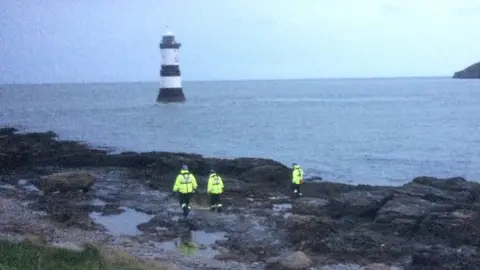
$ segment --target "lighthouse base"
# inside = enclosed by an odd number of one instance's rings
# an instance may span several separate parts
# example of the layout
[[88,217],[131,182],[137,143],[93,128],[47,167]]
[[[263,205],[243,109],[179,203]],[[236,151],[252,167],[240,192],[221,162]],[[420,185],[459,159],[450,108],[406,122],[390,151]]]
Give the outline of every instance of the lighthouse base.
[[186,100],[185,96],[183,92],[182,88],[160,88],[159,93],[157,97],[157,103],[164,103],[181,102],[185,102]]

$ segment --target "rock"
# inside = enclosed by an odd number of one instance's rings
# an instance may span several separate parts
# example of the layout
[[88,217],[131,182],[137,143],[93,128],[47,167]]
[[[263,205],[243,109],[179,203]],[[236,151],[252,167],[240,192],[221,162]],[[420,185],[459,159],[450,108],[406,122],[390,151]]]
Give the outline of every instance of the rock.
[[170,262],[163,262],[163,261],[159,264],[161,265],[161,269],[168,270],[180,270],[182,269],[178,266]]
[[59,194],[56,196],[48,196],[40,197],[29,206],[32,209],[38,211],[45,211],[53,221],[57,222],[60,227],[75,227],[87,230],[95,230],[99,228],[90,218],[88,214],[93,211],[101,211],[102,206],[95,206],[87,204],[79,204],[75,201],[79,196],[75,193],[68,193],[66,194]]
[[480,265],[480,255],[474,247],[464,246],[456,249],[441,245],[435,245],[433,246],[419,246],[414,249],[411,264],[405,269],[432,269],[430,270],[439,269],[477,269]]
[[371,227],[377,230],[388,232],[393,232],[394,235],[407,236],[412,236],[418,228],[418,226],[428,213],[437,207],[439,207],[439,204],[416,197],[403,196],[396,196],[384,205],[378,212]]
[[419,228],[415,233],[415,238],[427,243],[437,243],[440,237],[446,245],[454,247],[465,245],[477,245],[480,241],[480,227],[477,225],[480,224],[480,204],[475,204],[473,205],[463,205],[449,206],[433,211],[419,224]]
[[17,184],[21,186],[27,185],[28,183],[28,181],[24,179],[20,179],[22,180],[19,180]]
[[85,250],[86,249],[82,246],[71,242],[63,242],[59,241],[61,242],[54,242],[50,245],[58,248],[67,249],[72,251],[81,252]]
[[364,268],[357,264],[351,264],[337,263],[339,264],[335,264],[325,265],[320,268],[315,268],[315,270],[317,269],[322,270],[364,270],[362,269]]
[[335,196],[352,191],[362,191],[379,190],[379,187],[372,186],[368,185],[352,185],[334,182],[323,181],[321,182],[305,182],[302,186],[302,192],[305,197],[314,197],[327,198],[331,196]]
[[329,202],[329,201],[325,199],[315,198],[299,198],[292,203],[292,213],[294,214],[307,215],[318,215],[316,216],[326,215],[327,210],[327,206]]
[[239,179],[245,182],[250,183],[266,183],[273,184],[284,183],[288,184],[288,180],[290,176],[290,169],[284,166],[276,165],[272,165],[263,165],[249,168],[249,169],[238,176]]
[[303,198],[295,200],[295,201],[292,207],[292,212],[297,214],[316,215],[327,215],[333,218],[338,218],[348,216],[359,218],[366,218],[372,220],[374,219],[378,211],[389,201],[393,198],[393,191],[387,190],[374,190],[370,191],[364,190],[356,190],[338,194],[329,199],[313,198]]
[[480,188],[480,184],[475,182],[467,181],[464,177],[441,178],[423,176],[417,177],[413,179],[411,183],[434,187],[440,189],[440,190],[457,192],[458,191],[469,191],[473,189],[477,189]]
[[231,260],[235,260],[237,256],[229,252],[220,252],[220,253],[215,255],[213,259],[225,261]]
[[22,167],[32,165],[45,165],[66,166],[78,164],[89,165],[95,165],[100,163],[97,157],[106,155],[106,151],[90,149],[87,145],[71,141],[56,141],[57,136],[53,131],[43,132],[37,132],[22,134],[18,134],[16,129],[3,129],[4,131],[0,138],[0,169],[2,173],[11,172]]
[[419,197],[434,202],[443,202],[447,201],[458,202],[471,202],[476,201],[480,193],[480,184],[466,181],[465,179],[460,177],[441,179],[430,177],[417,177],[411,182],[404,185],[397,190],[397,192],[411,196]]
[[103,207],[102,212],[102,216],[117,215],[122,213],[126,211],[124,210],[126,209],[120,208],[120,206],[115,204],[110,204],[108,203]]
[[6,136],[10,136],[19,131],[18,129],[9,127],[2,127],[4,128],[0,128],[0,135],[2,139],[8,137]]
[[311,266],[312,262],[304,253],[300,251],[296,251],[288,255],[269,259],[267,261],[265,269],[268,270],[296,270],[307,269]]
[[[112,154],[105,150],[91,149],[86,145],[78,142],[57,140],[55,132],[19,134],[13,129],[3,129],[3,140],[0,140],[0,169],[4,172],[11,172],[23,166],[45,166],[82,167],[92,166],[99,167],[118,167],[129,168],[152,187],[171,189],[174,180],[183,164],[187,164],[191,172],[196,175],[201,187],[205,186],[210,169],[214,169],[225,179],[235,179],[232,183],[232,189],[246,193],[257,192],[261,194],[265,193],[265,189],[272,191],[285,191],[289,185],[290,169],[281,163],[271,159],[257,158],[238,158],[232,159],[208,158],[201,155],[189,153],[157,152],[136,153],[132,152],[125,152],[118,154]],[[225,192],[229,192],[229,185]]]
[[292,215],[287,218],[286,226],[289,233],[289,238],[291,242],[297,245],[297,247],[303,250],[308,250],[316,252],[321,252],[326,250],[325,243],[322,241],[331,234],[335,232],[335,228],[334,221],[327,217],[322,217],[310,215],[309,216],[297,215]]
[[410,250],[409,240],[391,235],[387,235],[376,232],[367,228],[358,227],[348,231],[341,231],[334,234],[331,234],[323,239],[322,244],[324,249],[320,252],[324,254],[329,254],[331,259],[339,260],[345,262],[358,262],[362,263],[367,262],[389,262],[397,260],[403,257]]
[[454,79],[479,79],[480,77],[480,62],[478,62],[460,71],[455,72],[453,76]]
[[23,242],[34,245],[38,245],[42,246],[47,244],[47,241],[44,234],[36,235],[28,233],[27,233]]
[[[442,179],[427,177],[417,177],[411,183],[395,188],[373,187],[363,187],[355,191],[341,185],[336,190],[341,190],[338,194],[327,192],[317,198],[304,198],[295,200],[292,209],[293,215],[287,218],[286,227],[288,234],[288,240],[298,248],[326,256],[330,261],[353,262],[362,264],[377,263],[389,263],[407,258],[412,255],[416,243],[439,245],[452,248],[464,245],[476,246],[480,240],[480,221],[479,184],[458,177]],[[330,185],[331,191],[336,189]]]
[[218,245],[226,248],[230,251],[229,253],[236,259],[248,262],[262,261],[267,258],[279,255],[285,247],[282,241],[279,241],[279,235],[275,234],[273,231],[262,226],[255,226],[243,232],[233,232],[224,240],[218,240]]
[[81,190],[84,192],[88,192],[91,187],[94,183],[96,179],[96,176],[89,172],[61,172],[50,175],[41,177],[39,181],[35,182],[35,186],[46,194],[48,194],[54,191],[59,191],[63,193]]
[[331,199],[328,204],[327,209],[328,214],[335,218],[346,216],[351,216],[370,219],[373,220],[380,209],[393,198],[393,192],[389,190],[375,190],[371,191],[359,190],[352,191],[341,194]]
[[189,220],[183,220],[179,221],[174,218],[178,217],[179,213],[167,211],[163,212],[159,212],[156,216],[152,218],[147,222],[138,224],[137,228],[142,231],[150,233],[157,233],[160,231],[156,228],[163,227],[170,229],[163,233],[173,236],[181,235],[183,233],[187,230],[195,230],[204,229],[198,227],[199,221],[196,219],[191,221]]
[[370,264],[364,267],[363,270],[389,270],[398,269],[395,267],[396,268],[388,266],[382,263],[372,263],[374,264]]

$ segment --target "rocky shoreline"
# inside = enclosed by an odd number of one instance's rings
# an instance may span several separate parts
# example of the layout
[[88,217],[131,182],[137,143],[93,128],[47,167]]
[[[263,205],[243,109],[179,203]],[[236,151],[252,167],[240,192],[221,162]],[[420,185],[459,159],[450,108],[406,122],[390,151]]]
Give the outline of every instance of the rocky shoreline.
[[[418,177],[403,186],[391,187],[340,184],[326,181],[309,182],[304,185],[304,198],[291,199],[289,192],[290,168],[274,160],[255,158],[221,159],[209,158],[194,154],[161,152],[112,154],[106,150],[91,148],[79,142],[58,140],[53,132],[20,134],[16,129],[0,128],[0,237],[16,240],[32,236],[40,237],[50,244],[80,249],[83,242],[93,242],[112,247],[121,247],[125,252],[142,259],[152,259],[170,263],[170,269],[479,269],[478,245],[480,238],[480,184],[460,178],[439,179],[430,177]],[[173,179],[182,164],[187,164],[199,180],[200,188],[194,199],[194,208],[188,221],[181,221],[177,201],[170,194]],[[226,188],[224,199],[225,212],[221,214],[208,211],[205,190],[208,171],[215,168],[225,179]],[[43,192],[47,182],[45,176],[68,172],[77,175],[87,173],[94,176],[94,184],[84,191],[80,186],[61,186],[57,192]],[[187,235],[195,244],[192,254],[186,255],[178,251],[176,244]]]

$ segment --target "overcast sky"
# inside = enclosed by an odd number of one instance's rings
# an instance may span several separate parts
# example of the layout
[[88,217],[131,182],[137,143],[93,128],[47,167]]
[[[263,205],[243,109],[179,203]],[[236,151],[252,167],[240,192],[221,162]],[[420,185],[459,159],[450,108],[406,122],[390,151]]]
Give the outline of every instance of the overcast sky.
[[480,0],[464,0],[289,0],[141,0],[137,1],[117,0],[27,0],[3,0],[0,4],[0,83],[88,82],[137,81],[159,81],[160,53],[158,44],[167,25],[182,44],[180,59],[183,80],[255,79],[349,77],[420,76],[449,76],[455,71],[480,60]]

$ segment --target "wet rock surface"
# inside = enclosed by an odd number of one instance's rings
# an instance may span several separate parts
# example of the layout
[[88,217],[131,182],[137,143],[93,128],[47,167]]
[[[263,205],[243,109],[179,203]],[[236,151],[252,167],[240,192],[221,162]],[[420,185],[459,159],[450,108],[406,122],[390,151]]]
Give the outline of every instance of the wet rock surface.
[[79,191],[88,192],[91,187],[94,183],[97,177],[89,172],[84,171],[82,172],[69,172],[55,173],[50,175],[42,176],[41,175],[40,179],[34,182],[34,185],[45,193],[49,193],[57,191],[64,193],[72,191]]
[[305,253],[301,252],[302,251],[298,251],[284,256],[275,257],[268,260],[266,265],[266,269],[277,270],[295,270],[308,269],[312,263]]
[[[459,177],[445,179],[418,177],[400,187],[357,186],[327,182],[306,183],[303,188],[304,198],[292,198],[289,193],[290,170],[284,165],[270,159],[241,158],[232,160],[208,158],[193,154],[160,152],[111,154],[104,150],[93,150],[82,144],[66,141],[56,141],[54,133],[17,134],[13,129],[0,129],[0,200],[0,236],[19,237],[26,234],[41,235],[48,243],[79,248],[81,241],[93,241],[121,247],[131,254],[142,258],[168,260],[185,269],[360,269],[375,269],[380,267],[404,269],[475,269],[479,267],[478,246],[480,239],[480,184]],[[183,219],[177,198],[170,195],[174,177],[182,164],[187,164],[199,180],[199,193],[192,198],[193,209],[188,219]],[[212,168],[225,177],[226,191],[222,198],[225,211],[220,214],[208,210],[208,198],[205,192],[207,173]],[[44,176],[59,173],[77,176],[81,172],[95,175],[95,181],[88,182],[88,189],[84,190],[80,182],[45,192],[41,184]]]

